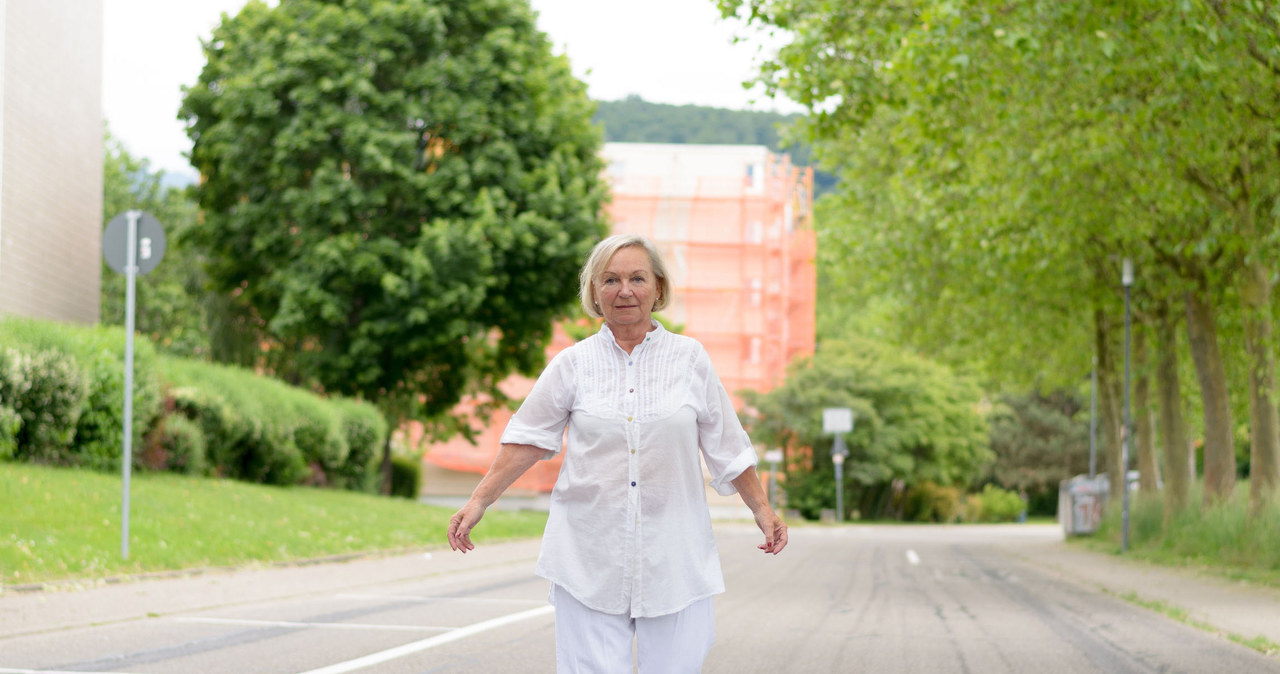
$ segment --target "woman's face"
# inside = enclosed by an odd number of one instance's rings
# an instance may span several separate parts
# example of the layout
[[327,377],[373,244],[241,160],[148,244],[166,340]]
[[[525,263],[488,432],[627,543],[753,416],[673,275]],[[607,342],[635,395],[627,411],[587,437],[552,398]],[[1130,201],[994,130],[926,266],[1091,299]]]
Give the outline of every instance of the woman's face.
[[612,257],[596,282],[596,300],[607,323],[612,326],[625,326],[643,322],[647,325],[657,297],[658,285],[647,251],[641,246],[628,246],[617,251]]

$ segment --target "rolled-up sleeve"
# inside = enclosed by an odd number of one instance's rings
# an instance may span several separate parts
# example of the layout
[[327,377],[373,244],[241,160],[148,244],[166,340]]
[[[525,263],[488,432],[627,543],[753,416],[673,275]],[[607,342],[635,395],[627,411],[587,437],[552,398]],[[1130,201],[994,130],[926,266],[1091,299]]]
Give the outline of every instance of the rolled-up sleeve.
[[508,424],[499,441],[503,444],[520,444],[536,446],[549,452],[544,458],[550,458],[561,450],[564,431],[572,409],[575,392],[575,375],[571,347],[557,354],[540,375],[532,389]]
[[757,465],[757,457],[755,449],[740,422],[727,392],[717,375],[706,352],[701,351],[693,369],[703,380],[705,408],[699,411],[698,426],[699,445],[711,477],[711,485],[721,496],[730,496],[738,491],[731,482],[747,469]]

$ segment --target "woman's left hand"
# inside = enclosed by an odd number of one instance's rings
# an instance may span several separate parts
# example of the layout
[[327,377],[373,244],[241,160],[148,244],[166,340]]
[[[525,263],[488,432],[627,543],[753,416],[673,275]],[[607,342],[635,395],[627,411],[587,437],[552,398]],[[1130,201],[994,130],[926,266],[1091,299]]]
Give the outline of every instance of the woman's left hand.
[[778,554],[788,543],[787,526],[770,507],[766,506],[755,512],[755,521],[757,525],[765,535],[765,543],[756,546],[766,553]]

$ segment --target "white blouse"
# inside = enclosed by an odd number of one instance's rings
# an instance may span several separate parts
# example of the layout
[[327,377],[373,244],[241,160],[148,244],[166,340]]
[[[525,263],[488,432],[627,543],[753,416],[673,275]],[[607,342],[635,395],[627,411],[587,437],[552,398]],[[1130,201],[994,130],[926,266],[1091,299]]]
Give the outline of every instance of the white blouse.
[[503,444],[526,444],[549,450],[548,457],[559,451],[567,424],[567,451],[551,497],[550,512],[535,573],[566,589],[585,606],[604,613],[651,617],[677,612],[695,601],[724,591],[723,576],[710,522],[698,449],[704,458],[717,493],[728,496],[737,492],[731,481],[756,464],[756,453],[704,348],[692,338],[667,332],[654,320],[654,328],[629,356],[617,343],[607,324],[596,334],[559,353],[546,368],[500,438]]

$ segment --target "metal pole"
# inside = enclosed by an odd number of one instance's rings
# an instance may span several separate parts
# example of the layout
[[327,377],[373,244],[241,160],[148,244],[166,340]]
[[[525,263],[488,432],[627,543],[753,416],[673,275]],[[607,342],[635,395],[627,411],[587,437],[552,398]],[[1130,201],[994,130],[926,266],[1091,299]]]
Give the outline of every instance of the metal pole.
[[1093,367],[1091,373],[1091,394],[1089,468],[1089,475],[1091,481],[1096,477],[1096,449],[1097,445],[1096,441],[1097,431],[1097,357],[1093,356]]
[[123,414],[123,466],[122,531],[121,547],[122,557],[127,560],[129,555],[130,486],[132,454],[132,406],[134,341],[137,263],[137,226],[142,212],[135,210],[127,212],[128,226],[126,268],[126,317],[125,382]]
[[1121,487],[1123,496],[1122,531],[1122,552],[1127,551],[1129,538],[1130,520],[1130,501],[1127,475],[1131,425],[1130,416],[1130,351],[1131,329],[1131,287],[1133,282],[1132,263],[1127,257],[1124,261],[1123,279],[1125,296],[1124,373],[1124,402],[1121,459]]
[[836,495],[836,502],[837,506],[836,521],[840,522],[844,521],[843,496],[843,477],[842,473],[843,461],[840,460],[835,463],[835,474],[837,486]]
[[833,449],[832,456],[835,471],[836,489],[836,503],[837,507],[836,522],[844,522],[843,494],[843,466],[844,460],[848,453],[841,433],[836,433],[836,437]]

